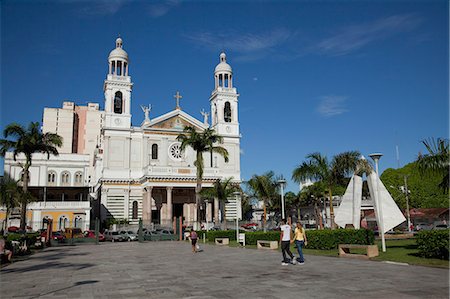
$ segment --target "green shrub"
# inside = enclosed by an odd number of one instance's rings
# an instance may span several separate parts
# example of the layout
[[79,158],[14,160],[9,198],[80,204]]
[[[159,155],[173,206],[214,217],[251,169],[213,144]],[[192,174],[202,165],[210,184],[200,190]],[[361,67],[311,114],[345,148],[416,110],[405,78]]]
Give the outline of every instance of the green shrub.
[[445,230],[420,231],[417,235],[416,240],[417,246],[418,244],[419,253],[421,256],[429,258],[436,258],[448,260],[449,258],[449,236],[450,230]]
[[326,250],[338,248],[338,244],[353,244],[370,245],[374,244],[374,240],[375,240],[373,231],[368,230],[364,229],[341,229],[331,230],[325,229],[327,230],[310,230],[306,231],[307,238],[308,244],[306,248],[313,249],[317,249]]
[[280,231],[270,231],[265,233],[263,232],[246,232],[245,235],[246,240],[246,244],[252,245],[256,245],[257,240],[277,241],[281,240],[280,239]]
[[[226,230],[222,231],[210,231],[207,233],[207,237],[208,241],[213,242],[215,241],[215,238],[229,238],[230,242],[232,240],[236,240],[236,231],[232,230]],[[198,234],[199,238],[203,235]]]

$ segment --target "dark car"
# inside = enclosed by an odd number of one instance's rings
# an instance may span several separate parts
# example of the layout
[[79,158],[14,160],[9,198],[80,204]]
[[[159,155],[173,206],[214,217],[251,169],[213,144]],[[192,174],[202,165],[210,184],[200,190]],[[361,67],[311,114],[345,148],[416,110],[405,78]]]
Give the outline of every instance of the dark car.
[[65,235],[61,232],[57,231],[52,233],[52,239],[59,242],[64,242],[65,238]]
[[[87,238],[94,238],[94,239],[96,238],[95,231],[91,230],[88,230],[84,232],[84,237]],[[103,234],[99,233],[99,241],[101,242],[105,241],[106,238],[105,237]]]

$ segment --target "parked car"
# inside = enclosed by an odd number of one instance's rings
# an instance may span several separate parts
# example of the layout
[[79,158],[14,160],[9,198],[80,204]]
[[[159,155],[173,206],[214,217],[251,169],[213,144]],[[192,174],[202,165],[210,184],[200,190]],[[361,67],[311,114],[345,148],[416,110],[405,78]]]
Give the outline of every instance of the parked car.
[[57,231],[52,233],[52,239],[59,242],[64,242],[66,238],[64,233],[60,231]]
[[416,231],[425,230],[431,230],[433,226],[433,225],[425,223],[420,223],[416,225]]
[[442,224],[437,224],[433,226],[433,230],[445,230],[449,228],[449,225],[448,224],[440,223]]
[[108,231],[104,233],[105,237],[105,240],[113,242],[120,241],[118,242],[125,241],[125,239],[123,235],[122,235],[117,231]]
[[[88,230],[84,232],[84,237],[87,238],[94,238],[94,239],[96,238],[95,231],[91,230]],[[101,242],[105,241],[105,236],[103,234],[99,233],[99,241]]]
[[138,235],[132,231],[126,231],[122,230],[124,231],[119,231],[120,234],[128,241],[137,241],[138,239]]

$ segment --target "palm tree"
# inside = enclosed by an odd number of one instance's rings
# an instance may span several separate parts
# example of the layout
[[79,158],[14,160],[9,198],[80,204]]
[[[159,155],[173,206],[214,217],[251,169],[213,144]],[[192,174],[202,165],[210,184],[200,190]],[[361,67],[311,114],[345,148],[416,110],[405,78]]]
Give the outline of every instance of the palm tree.
[[57,155],[59,154],[57,148],[62,146],[62,137],[53,133],[43,133],[40,131],[38,122],[31,122],[26,129],[23,126],[16,123],[12,123],[5,128],[3,133],[5,138],[11,137],[13,140],[5,139],[0,139],[0,155],[4,157],[7,151],[13,150],[13,157],[16,162],[17,155],[21,154],[21,153],[25,155],[25,164],[22,166],[23,170],[22,179],[23,196],[21,200],[21,217],[20,228],[24,231],[26,224],[26,212],[28,196],[29,173],[29,169],[32,164],[32,155],[35,153],[46,153],[49,159],[50,154]]
[[344,180],[351,172],[356,171],[360,162],[360,153],[357,151],[349,151],[335,155],[330,163],[327,157],[317,152],[306,156],[307,160],[298,166],[293,172],[292,178],[295,182],[300,183],[308,179],[315,181],[320,181],[325,184],[328,192],[330,208],[331,227],[334,228],[334,212],[332,200],[332,187],[338,184],[342,184]]
[[13,179],[7,174],[0,179],[0,205],[6,207],[5,224],[4,228],[6,232],[7,227],[8,219],[10,212],[15,208],[19,206],[19,200],[21,196],[21,189],[18,185],[18,182]]
[[[206,188],[201,190],[201,195],[206,198],[210,198],[215,200],[216,211],[220,210],[219,209],[219,204],[222,208],[221,209],[222,212],[224,206],[228,199],[232,197],[234,192],[240,190],[240,188],[232,183],[233,178],[229,178],[224,180],[217,179],[211,188]],[[218,223],[218,212],[215,216],[215,222]]]
[[317,228],[323,229],[323,223],[322,218],[321,207],[324,203],[325,187],[322,182],[317,182],[312,185],[304,187],[299,194],[300,200],[301,205],[308,206],[314,206],[314,213],[316,225]]
[[443,175],[443,179],[439,186],[447,192],[449,188],[449,173],[450,169],[449,152],[449,140],[439,138],[435,139],[431,137],[430,139],[421,141],[424,145],[428,152],[427,154],[423,154],[419,153],[419,155],[416,161],[419,171],[423,174],[431,173],[435,173]]
[[253,175],[252,177],[246,184],[250,192],[250,196],[258,199],[263,201],[263,226],[265,232],[266,230],[266,226],[267,206],[270,202],[278,197],[277,184],[275,176],[273,171],[270,171],[262,175]]
[[202,189],[202,183],[204,167],[204,162],[203,153],[217,153],[224,157],[226,163],[228,160],[228,151],[224,148],[220,146],[216,146],[217,143],[222,144],[223,142],[223,138],[215,133],[213,129],[208,128],[201,132],[197,132],[195,128],[190,126],[186,126],[182,134],[178,135],[177,140],[181,142],[180,150],[184,151],[187,147],[191,147],[196,152],[196,159],[193,164],[196,168],[196,198],[197,222],[199,218],[201,199],[200,193]]

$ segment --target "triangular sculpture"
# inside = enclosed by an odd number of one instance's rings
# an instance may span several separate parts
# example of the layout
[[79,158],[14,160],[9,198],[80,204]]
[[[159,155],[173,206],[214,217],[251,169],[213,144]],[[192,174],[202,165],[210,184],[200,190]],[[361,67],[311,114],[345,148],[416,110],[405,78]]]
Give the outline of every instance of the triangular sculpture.
[[[407,220],[406,219],[389,193],[375,172],[371,172],[367,177],[369,192],[374,204],[374,209],[379,230],[381,231],[380,216],[381,214],[383,221],[383,231],[386,232],[392,229]],[[344,227],[348,224],[352,224],[356,230],[360,227],[360,216],[362,193],[362,180],[361,176],[353,175],[347,188],[335,217],[335,223],[341,227]],[[377,191],[377,187],[379,191],[379,195]]]

